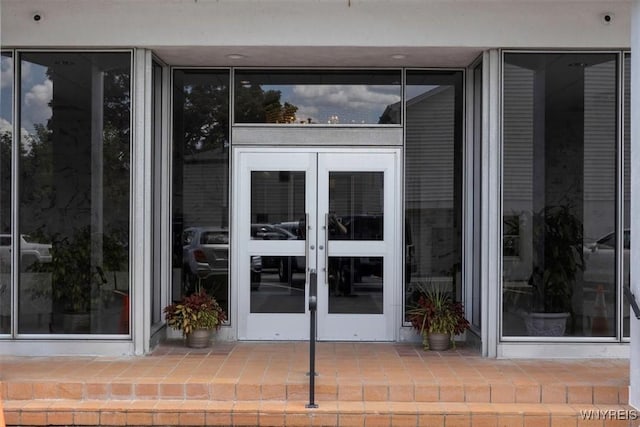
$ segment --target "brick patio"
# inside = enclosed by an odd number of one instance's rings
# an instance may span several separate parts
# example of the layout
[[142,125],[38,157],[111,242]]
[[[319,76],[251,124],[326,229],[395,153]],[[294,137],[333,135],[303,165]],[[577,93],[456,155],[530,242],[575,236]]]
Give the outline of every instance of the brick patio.
[[[473,350],[462,347],[446,352],[425,352],[416,344],[380,343],[318,343],[316,397],[317,409],[308,409],[308,343],[218,343],[206,350],[186,349],[180,341],[161,345],[151,356],[139,357],[1,357],[1,378],[7,425],[141,425],[338,426],[422,426],[507,427],[610,426],[638,427],[640,420],[611,419],[623,418],[627,411],[629,373],[628,360],[597,359],[579,360],[499,360],[482,358]],[[582,420],[581,411],[602,411],[599,420]]]

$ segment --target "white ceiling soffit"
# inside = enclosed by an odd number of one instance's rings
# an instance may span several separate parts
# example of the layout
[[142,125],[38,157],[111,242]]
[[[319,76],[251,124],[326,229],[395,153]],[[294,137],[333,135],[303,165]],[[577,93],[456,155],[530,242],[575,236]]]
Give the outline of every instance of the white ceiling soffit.
[[158,57],[170,65],[181,66],[215,66],[225,67],[229,66],[246,67],[406,67],[465,67],[480,55],[483,49],[476,47],[472,48],[430,47],[347,47],[343,46],[311,47],[302,46],[282,47],[253,46],[239,47],[171,47],[164,46],[160,47],[151,47]]

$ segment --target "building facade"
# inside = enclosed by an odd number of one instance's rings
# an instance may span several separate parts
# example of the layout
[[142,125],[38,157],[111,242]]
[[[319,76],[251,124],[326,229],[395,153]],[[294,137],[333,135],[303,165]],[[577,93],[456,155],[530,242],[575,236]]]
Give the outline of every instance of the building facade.
[[[214,294],[230,315],[217,339],[238,340],[307,340],[310,272],[318,274],[319,340],[401,341],[418,339],[406,317],[419,287],[436,286],[463,302],[472,328],[463,339],[476,342],[487,357],[628,357],[637,346],[631,338],[638,326],[624,289],[640,294],[633,282],[639,212],[632,204],[638,153],[633,135],[633,48],[638,38],[638,1],[237,1],[179,0],[83,2],[79,0],[1,1],[0,189],[0,341],[6,354],[144,354],[167,334],[161,309],[172,301],[201,288]],[[541,312],[561,318],[551,331],[540,328]]]

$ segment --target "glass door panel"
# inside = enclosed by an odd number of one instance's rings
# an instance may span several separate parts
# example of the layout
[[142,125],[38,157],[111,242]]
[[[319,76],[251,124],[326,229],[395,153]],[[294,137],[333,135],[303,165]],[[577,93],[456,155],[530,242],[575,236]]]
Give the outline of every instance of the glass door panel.
[[394,340],[393,284],[400,284],[395,267],[401,261],[398,250],[401,226],[396,219],[400,205],[397,173],[399,154],[391,150],[366,151],[289,149],[237,149],[237,175],[235,227],[237,237],[235,286],[237,290],[239,307],[238,330],[239,339],[271,340],[308,340],[309,328],[308,294],[309,272],[314,269],[318,274],[318,338],[325,340]]
[[309,247],[306,238],[307,213],[310,208],[315,209],[315,153],[271,152],[241,152],[239,154],[239,175],[236,201],[238,207],[236,228],[239,240],[237,245],[238,269],[235,282],[238,291],[239,309],[238,331],[240,339],[307,339],[309,331],[307,305],[307,264],[314,265],[315,259],[308,256]]
[[394,282],[397,252],[395,237],[400,237],[395,211],[399,202],[395,179],[397,156],[394,152],[364,153],[343,152],[339,153],[320,153],[318,161],[318,218],[324,217],[324,228],[325,248],[319,247],[319,264],[318,333],[319,339],[334,340],[393,340],[393,319],[392,310],[393,286],[388,285]]

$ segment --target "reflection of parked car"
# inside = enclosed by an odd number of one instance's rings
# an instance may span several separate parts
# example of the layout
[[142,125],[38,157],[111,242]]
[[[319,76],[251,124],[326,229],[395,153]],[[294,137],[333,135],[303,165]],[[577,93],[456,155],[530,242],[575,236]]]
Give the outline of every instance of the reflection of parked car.
[[[283,282],[288,282],[294,272],[304,272],[306,267],[306,261],[304,257],[296,256],[287,257],[277,256],[271,257],[263,257],[263,267],[268,268],[277,269],[280,281]],[[297,240],[299,237],[277,224],[251,224],[251,238],[255,240]],[[299,230],[299,223],[282,223],[285,227]]]
[[[195,290],[198,279],[206,279],[212,276],[228,274],[229,235],[227,228],[211,227],[191,227],[184,230],[182,237],[183,255],[183,273],[186,286],[189,291]],[[251,256],[251,286],[253,290],[259,287],[262,265],[261,256]]]
[[[20,247],[21,259],[20,261],[22,269],[36,262],[45,263],[51,262],[51,251],[52,245],[35,242],[27,235],[24,234],[20,236]],[[8,234],[0,234],[0,265],[10,265],[12,261],[11,254],[11,236]]]
[[[616,236],[615,232],[611,232],[597,240],[596,242],[584,247],[585,268],[584,275],[585,282],[596,284],[613,284],[615,281],[615,256]],[[625,229],[623,236],[623,246],[624,252],[623,256],[624,270],[624,279],[628,280],[629,270],[630,240],[630,229]]]

